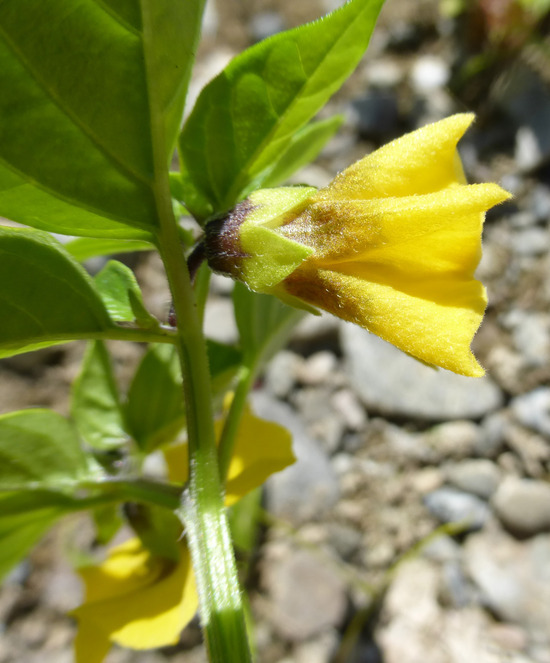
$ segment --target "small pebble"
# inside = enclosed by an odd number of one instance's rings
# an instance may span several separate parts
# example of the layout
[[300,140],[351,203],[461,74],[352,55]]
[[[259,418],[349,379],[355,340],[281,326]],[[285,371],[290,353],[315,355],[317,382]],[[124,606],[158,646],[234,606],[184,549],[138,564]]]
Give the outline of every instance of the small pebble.
[[497,490],[492,500],[492,504],[500,520],[507,529],[513,534],[520,537],[532,536],[550,530],[550,484],[543,481],[524,479],[509,476],[504,479]]
[[444,487],[427,494],[424,498],[424,502],[430,512],[442,523],[463,523],[465,531],[473,531],[481,528],[488,519],[490,512],[488,505],[476,496],[463,492],[453,488]]

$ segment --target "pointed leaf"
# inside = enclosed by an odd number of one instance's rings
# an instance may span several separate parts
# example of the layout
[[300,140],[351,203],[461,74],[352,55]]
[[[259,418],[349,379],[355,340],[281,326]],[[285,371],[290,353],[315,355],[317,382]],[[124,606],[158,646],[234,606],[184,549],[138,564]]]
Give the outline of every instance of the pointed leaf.
[[150,328],[158,327],[158,322],[145,308],[139,286],[132,270],[125,265],[112,259],[94,278],[96,287],[112,319],[118,322],[129,322],[137,320],[145,327]]
[[7,356],[68,340],[88,337],[97,332],[107,330],[114,326],[89,276],[81,266],[65,252],[62,246],[48,234],[31,230],[0,227],[0,320],[0,357]]
[[[192,212],[201,215],[220,212],[230,208],[249,191],[260,186],[272,165],[291,143],[294,134],[313,117],[355,68],[367,47],[383,0],[352,0],[321,20],[274,36],[252,47],[236,57],[201,93],[180,137],[180,152],[184,174],[182,184],[188,188],[185,201]],[[198,198],[207,198],[211,209],[192,209]]]
[[113,373],[109,354],[101,341],[95,341],[89,344],[82,366],[80,374],[73,386],[71,409],[71,414],[81,436],[92,447],[98,449],[113,449],[124,443],[128,436],[124,429],[124,419],[119,400],[118,390]]
[[158,220],[153,190],[154,164],[151,122],[154,106],[157,138],[161,132],[168,165],[179,125],[202,13],[203,0],[176,2],[172,0],[102,0],[25,0],[2,0],[0,8],[0,215],[38,228],[76,235],[148,239]]

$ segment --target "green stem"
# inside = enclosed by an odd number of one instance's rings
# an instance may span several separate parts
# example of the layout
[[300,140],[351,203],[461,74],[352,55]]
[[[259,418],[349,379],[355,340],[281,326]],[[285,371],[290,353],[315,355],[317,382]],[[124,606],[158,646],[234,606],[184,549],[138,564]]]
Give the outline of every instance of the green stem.
[[198,270],[195,280],[195,288],[194,286],[198,315],[201,326],[203,325],[205,308],[208,295],[209,294],[210,280],[212,272],[206,263],[203,263]]
[[249,392],[252,386],[255,376],[255,371],[247,365],[242,365],[238,374],[238,380],[233,399],[223,427],[222,433],[218,447],[218,454],[220,473],[223,484],[226,480],[229,467],[240,423]]
[[189,482],[178,513],[184,523],[199,595],[199,610],[211,663],[247,663],[251,660],[246,631],[244,613],[233,549],[223,499],[217,460],[209,369],[205,340],[194,297],[192,285],[180,242],[178,230],[172,207],[169,183],[167,156],[164,137],[164,118],[158,100],[162,99],[153,59],[154,49],[153,20],[154,0],[141,0],[144,31],[143,35],[149,91],[154,167],[153,189],[156,201],[158,220],[157,242],[168,280],[178,322],[176,343],[182,368],[186,407],[189,454]]

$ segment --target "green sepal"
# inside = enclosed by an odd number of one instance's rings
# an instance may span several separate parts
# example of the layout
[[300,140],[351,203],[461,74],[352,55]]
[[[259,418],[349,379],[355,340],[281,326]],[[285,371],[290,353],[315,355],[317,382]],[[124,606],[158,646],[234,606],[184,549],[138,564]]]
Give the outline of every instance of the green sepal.
[[281,187],[270,189],[263,189],[255,192],[248,198],[253,208],[246,216],[240,228],[239,238],[242,250],[248,257],[244,258],[241,268],[241,279],[255,292],[267,292],[289,275],[312,253],[313,249],[278,234],[276,229],[302,212],[306,202],[317,189],[310,187]]

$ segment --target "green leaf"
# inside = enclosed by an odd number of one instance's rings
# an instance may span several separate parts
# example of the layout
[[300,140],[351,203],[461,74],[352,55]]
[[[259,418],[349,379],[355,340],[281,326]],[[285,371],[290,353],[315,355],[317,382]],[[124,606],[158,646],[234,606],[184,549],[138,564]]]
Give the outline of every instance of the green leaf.
[[0,358],[76,338],[86,338],[98,332],[112,329],[114,325],[93,285],[93,281],[81,266],[65,252],[61,244],[46,233],[25,229],[0,227],[0,335]]
[[86,479],[94,479],[98,477],[98,471],[81,449],[78,436],[72,426],[64,417],[50,410],[32,409],[14,412],[0,417],[0,490],[5,491],[19,490],[23,487],[44,488],[51,486],[57,489],[69,488]]
[[[3,0],[0,4],[0,198],[0,215],[38,228],[74,235],[148,239],[157,224],[157,209],[153,188],[155,172],[153,134],[156,141],[161,133],[167,167],[173,151],[198,36],[204,0],[177,2],[170,0],[25,0]],[[156,125],[153,133],[151,125],[153,114]]]
[[290,144],[286,150],[273,165],[269,173],[261,183],[261,187],[273,187],[285,182],[292,174],[304,166],[314,161],[324,146],[341,126],[344,120],[344,116],[338,115],[322,121],[312,122],[304,127],[294,135]]
[[56,519],[63,515],[63,511],[55,508],[40,508],[24,513],[13,515],[4,515],[4,496],[0,496],[0,512],[3,514],[0,518],[0,580],[25,556],[32,547],[50,527]]
[[94,278],[96,287],[111,318],[118,322],[131,322],[135,320],[143,327],[149,329],[158,328],[159,323],[145,308],[139,286],[132,270],[125,265],[112,259],[105,266]]
[[[356,67],[368,45],[383,0],[352,0],[323,19],[271,37],[240,54],[202,91],[182,131],[179,144],[183,175],[182,186],[186,188],[185,202],[192,213],[199,217],[229,209],[250,191],[261,186],[280,155],[290,148],[295,133],[313,117]],[[210,209],[200,209],[200,197],[210,202]]]
[[64,245],[67,252],[80,262],[83,262],[93,257],[120,254],[141,251],[146,251],[154,249],[153,245],[148,241],[130,240],[108,239],[83,237],[70,241]]
[[184,424],[185,418],[181,375],[177,352],[173,345],[152,345],[144,356],[135,374],[129,389],[125,412],[128,429],[142,450],[148,452],[173,438]]
[[82,366],[80,374],[73,385],[71,409],[71,414],[81,436],[91,447],[102,450],[116,448],[125,442],[128,436],[124,429],[124,419],[119,400],[119,394],[113,373],[109,354],[101,341],[95,341],[89,344]]
[[236,281],[233,293],[233,298],[236,322],[239,331],[241,348],[244,356],[244,363],[250,367],[258,368],[267,361],[284,345],[294,327],[303,315],[303,311],[291,308],[272,295],[254,293],[241,283]]

